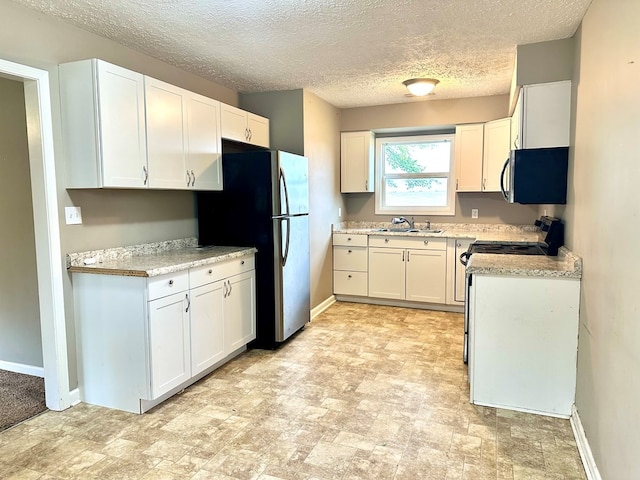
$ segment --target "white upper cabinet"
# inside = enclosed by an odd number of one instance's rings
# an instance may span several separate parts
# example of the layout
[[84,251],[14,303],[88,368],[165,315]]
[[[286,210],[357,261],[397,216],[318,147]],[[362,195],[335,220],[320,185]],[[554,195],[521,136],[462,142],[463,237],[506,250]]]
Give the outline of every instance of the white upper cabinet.
[[527,85],[523,86],[520,91],[512,118],[511,135],[511,149],[524,149],[569,146],[571,103],[571,81],[564,81]]
[[150,188],[187,189],[189,181],[187,173],[185,145],[186,141],[186,133],[185,90],[150,77],[145,77],[146,109],[148,152],[149,184]]
[[141,74],[95,59],[60,65],[61,116],[67,175],[67,188],[142,188],[208,190],[221,190],[222,186],[220,117],[220,102]]
[[66,183],[68,188],[147,188],[147,161],[144,94],[144,78],[141,74],[95,59],[59,65],[62,130],[66,171]]
[[505,118],[485,123],[484,129],[484,150],[482,170],[483,174],[482,187],[482,191],[491,192],[497,192],[501,191],[500,184],[500,175],[505,161],[509,158],[510,150],[511,118]]
[[456,126],[455,141],[456,179],[456,191],[467,192],[471,191],[476,192],[482,190],[482,172],[484,141],[484,123],[462,125]]
[[221,134],[223,138],[264,147],[269,148],[269,120],[265,118],[232,106],[221,103]]
[[375,140],[373,132],[369,131],[363,131],[359,132],[341,132],[341,193],[370,192],[374,192],[374,164]]
[[222,190],[223,186],[222,167],[222,155],[220,121],[220,102],[188,91],[189,95],[186,97],[187,129],[187,167],[191,182],[190,189],[195,190]]

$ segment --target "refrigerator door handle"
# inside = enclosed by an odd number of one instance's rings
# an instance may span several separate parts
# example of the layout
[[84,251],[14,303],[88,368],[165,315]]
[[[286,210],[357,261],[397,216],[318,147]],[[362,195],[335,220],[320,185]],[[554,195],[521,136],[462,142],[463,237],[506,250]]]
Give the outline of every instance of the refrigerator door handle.
[[284,214],[288,216],[290,213],[290,209],[288,191],[286,179],[284,172],[284,171],[280,166],[280,178],[283,189],[285,200],[286,210]]
[[286,264],[288,257],[289,253],[290,239],[290,229],[289,218],[285,218],[284,217],[283,222],[286,222],[286,228],[287,226],[286,235],[286,239],[285,248],[282,259],[282,266],[283,268]]

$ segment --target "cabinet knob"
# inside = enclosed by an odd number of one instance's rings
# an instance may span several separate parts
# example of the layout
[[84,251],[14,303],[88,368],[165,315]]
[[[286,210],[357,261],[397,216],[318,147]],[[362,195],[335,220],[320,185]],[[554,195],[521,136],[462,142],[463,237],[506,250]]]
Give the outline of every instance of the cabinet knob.
[[389,239],[385,239],[385,243],[388,243],[389,241]]
[[174,282],[174,280],[169,280],[169,286],[173,286]]
[[348,278],[352,278],[352,274],[351,276],[349,273]]
[[241,265],[244,265],[245,263],[244,259],[242,262],[241,260]]
[[348,253],[352,253],[352,250],[348,250]]
[[424,243],[423,241],[424,245],[428,245],[429,241],[428,240],[424,240]]
[[349,237],[348,236],[347,241],[351,241],[352,239],[353,238]]
[[208,272],[208,274],[212,274],[212,269],[209,269]]

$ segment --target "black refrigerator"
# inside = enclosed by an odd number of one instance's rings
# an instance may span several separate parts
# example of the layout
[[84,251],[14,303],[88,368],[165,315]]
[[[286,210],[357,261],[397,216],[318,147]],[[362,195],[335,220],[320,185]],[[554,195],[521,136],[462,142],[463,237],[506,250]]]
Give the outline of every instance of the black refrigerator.
[[310,319],[310,284],[308,160],[304,157],[280,151],[257,151],[253,152],[224,154],[222,159],[223,167],[223,190],[218,192],[197,192],[197,208],[199,239],[201,245],[253,246],[257,248],[256,265],[257,338],[250,346],[257,348],[274,348],[303,327]]

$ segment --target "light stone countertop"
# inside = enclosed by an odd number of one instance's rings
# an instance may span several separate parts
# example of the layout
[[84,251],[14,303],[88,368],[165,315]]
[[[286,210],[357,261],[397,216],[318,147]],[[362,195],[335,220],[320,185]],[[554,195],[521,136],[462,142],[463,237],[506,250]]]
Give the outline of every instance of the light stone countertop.
[[564,247],[560,247],[558,256],[533,255],[489,254],[474,253],[470,258],[466,268],[466,274],[483,275],[514,276],[543,277],[559,277],[580,279],[582,274],[582,259]]
[[[474,224],[463,224],[431,223],[431,230],[442,230],[441,234],[424,231],[425,225],[416,223],[416,228],[420,230],[414,233],[400,232],[379,232],[379,228],[390,228],[390,223],[362,222],[346,222],[333,226],[333,233],[379,235],[454,238],[464,238],[499,243],[503,242],[538,243],[543,241],[545,234],[532,225]],[[473,254],[466,268],[466,273],[475,274],[515,276],[582,278],[582,259],[563,246],[557,257],[540,255]]]
[[[196,238],[186,239],[116,248],[67,254],[67,270],[74,273],[85,273],[127,276],[152,277],[200,266],[213,264],[235,258],[239,258],[257,252],[256,248],[250,247],[218,246],[198,247]],[[94,264],[85,264],[86,258],[95,260]]]

